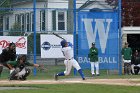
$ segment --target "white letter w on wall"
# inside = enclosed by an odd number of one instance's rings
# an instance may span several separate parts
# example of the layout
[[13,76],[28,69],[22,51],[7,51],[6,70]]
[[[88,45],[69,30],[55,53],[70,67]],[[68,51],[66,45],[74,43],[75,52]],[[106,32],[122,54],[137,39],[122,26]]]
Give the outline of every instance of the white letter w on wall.
[[[105,53],[106,46],[108,37],[108,35],[110,28],[110,24],[112,21],[112,19],[94,19],[96,20],[90,19],[83,19],[82,21],[84,22],[86,33],[89,47],[90,47],[92,42],[95,42],[96,36],[97,35],[97,31],[98,31],[100,44],[102,53]],[[93,29],[92,24],[95,23],[95,27],[93,31]]]

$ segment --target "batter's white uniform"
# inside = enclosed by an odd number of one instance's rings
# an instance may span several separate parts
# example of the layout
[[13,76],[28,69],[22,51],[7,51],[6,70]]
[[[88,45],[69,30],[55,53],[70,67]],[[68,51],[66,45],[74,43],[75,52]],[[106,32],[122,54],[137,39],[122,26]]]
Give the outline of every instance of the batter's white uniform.
[[65,75],[69,75],[71,71],[72,67],[72,66],[77,69],[77,72],[80,68],[81,70],[81,68],[78,63],[74,58],[73,55],[73,47],[72,49],[69,45],[68,47],[63,47],[62,50],[63,54],[65,57],[64,63],[66,67],[66,68],[64,72]]

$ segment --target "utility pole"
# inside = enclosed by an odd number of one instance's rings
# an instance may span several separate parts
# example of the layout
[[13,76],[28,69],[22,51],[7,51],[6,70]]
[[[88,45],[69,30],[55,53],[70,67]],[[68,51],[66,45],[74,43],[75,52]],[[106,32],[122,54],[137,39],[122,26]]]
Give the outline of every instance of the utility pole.
[[74,25],[73,18],[74,18],[73,13],[73,2],[74,4],[73,0],[69,0],[68,3],[68,13],[67,26],[67,34],[73,34],[74,29]]

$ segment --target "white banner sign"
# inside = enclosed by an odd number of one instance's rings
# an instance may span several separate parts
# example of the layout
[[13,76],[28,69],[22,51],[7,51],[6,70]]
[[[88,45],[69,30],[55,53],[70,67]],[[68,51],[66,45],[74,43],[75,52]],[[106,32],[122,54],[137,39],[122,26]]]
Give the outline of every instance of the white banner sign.
[[[60,42],[63,40],[59,38],[54,35],[41,35],[41,58],[64,58],[64,57],[61,51],[61,47]],[[73,45],[73,35],[60,35],[63,37],[69,42],[71,42]]]
[[8,47],[10,42],[11,44],[12,42],[16,44],[16,54],[27,54],[27,37],[15,36],[0,36],[0,53],[1,53],[3,49]]

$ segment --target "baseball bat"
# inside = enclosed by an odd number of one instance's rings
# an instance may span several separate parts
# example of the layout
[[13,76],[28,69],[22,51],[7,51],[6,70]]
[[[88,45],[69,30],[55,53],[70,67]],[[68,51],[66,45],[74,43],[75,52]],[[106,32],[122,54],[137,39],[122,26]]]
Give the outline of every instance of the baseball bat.
[[52,34],[56,36],[57,36],[57,37],[62,39],[65,40],[63,37],[55,33]]

